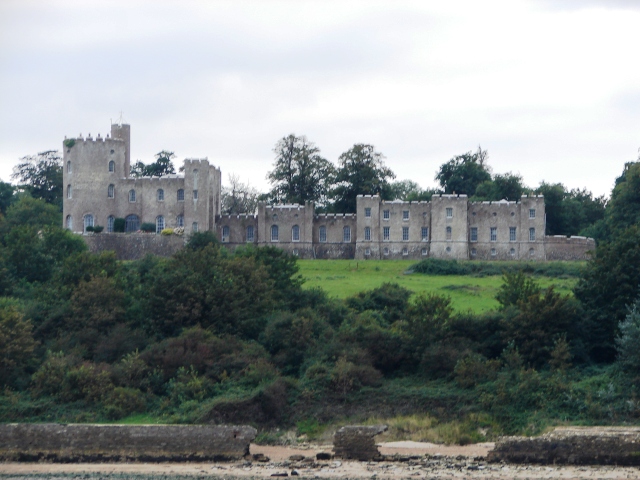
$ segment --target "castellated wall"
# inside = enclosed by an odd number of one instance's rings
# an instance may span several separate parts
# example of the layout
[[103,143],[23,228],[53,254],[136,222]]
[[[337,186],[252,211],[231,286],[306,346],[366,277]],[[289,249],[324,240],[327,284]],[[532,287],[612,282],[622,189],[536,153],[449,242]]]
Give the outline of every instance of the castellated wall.
[[357,222],[357,218],[355,214],[319,214],[314,217],[312,254],[313,252],[313,258],[324,259],[354,259],[356,250]]
[[444,195],[433,196],[431,202],[431,237],[430,256],[439,258],[463,260],[469,258],[468,225],[468,200],[467,195]]
[[595,239],[579,236],[568,237],[559,235],[557,236],[546,236],[545,240],[546,260],[560,260],[564,261],[581,260],[586,260],[596,251]]

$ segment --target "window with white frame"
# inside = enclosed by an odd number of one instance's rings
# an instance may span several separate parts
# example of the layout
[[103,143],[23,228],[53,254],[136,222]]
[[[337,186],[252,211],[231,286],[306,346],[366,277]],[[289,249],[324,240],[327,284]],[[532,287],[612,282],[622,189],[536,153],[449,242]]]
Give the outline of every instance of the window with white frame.
[[299,242],[300,240],[300,229],[298,225],[294,225],[292,228],[292,241],[295,242]]
[[510,256],[514,257],[516,252],[514,248],[511,248],[509,254],[510,252]]
[[278,225],[272,225],[271,228],[271,241],[274,242],[278,242],[279,240],[279,230]]
[[497,254],[496,250],[497,249],[493,248],[491,250],[491,256],[496,256]]
[[536,218],[536,210],[534,209],[529,209],[529,218],[532,219]]
[[344,226],[343,229],[343,242],[350,242],[351,240],[351,230],[349,226]]
[[403,210],[402,215],[403,220],[409,220],[409,211],[407,210]]
[[510,242],[515,242],[517,237],[516,235],[517,231],[516,232],[516,227],[510,227],[509,230],[509,238]]
[[367,241],[371,241],[371,228],[369,227],[365,227],[364,232],[364,240]]
[[184,201],[184,189],[178,189],[177,192],[177,201]]
[[108,187],[108,198],[114,198],[115,196],[115,186],[112,184],[111,183]]
[[447,207],[446,210],[446,218],[452,218],[453,216],[453,208],[451,207]]
[[446,227],[446,240],[452,240],[452,228],[450,227]]
[[107,232],[109,233],[113,233],[114,227],[115,217],[111,215],[107,219]]
[[426,256],[428,252],[426,248],[422,248],[421,253],[422,256]]
[[408,250],[405,246],[405,248],[403,248],[402,252],[403,256],[408,256]]
[[409,239],[409,227],[402,227],[402,240],[404,241],[408,241]]
[[365,256],[370,256],[371,254],[371,250],[368,248],[366,248],[365,251]]
[[491,227],[490,230],[490,241],[492,242],[496,242],[497,240],[497,227]]
[[162,189],[158,189],[157,192],[157,200],[160,201],[164,201],[164,190]]
[[72,165],[70,161],[67,161],[67,173],[71,174],[72,172]]
[[389,254],[389,248],[387,247],[386,246],[383,250],[383,254],[386,256],[390,255]]
[[476,227],[471,227],[470,230],[470,241],[473,242],[477,242],[478,240],[478,228]]
[[534,240],[535,242],[535,236],[536,238],[535,232],[535,228],[529,228],[529,241],[533,242]]
[[66,228],[70,230],[74,229],[73,228],[73,220],[71,215],[68,215],[66,218]]
[[72,187],[71,185],[67,185],[67,198],[70,199],[72,198]]
[[134,189],[131,189],[129,192],[129,202],[136,202],[136,193]]
[[383,240],[385,241],[389,241],[390,239],[390,227],[383,227]]
[[390,216],[390,211],[388,210],[383,210],[383,220],[389,220]]
[[365,217],[367,217],[367,218],[371,217],[371,209],[370,207],[366,207],[365,210]]
[[176,227],[184,227],[184,216],[181,214],[176,217]]
[[221,236],[222,238],[222,242],[229,242],[230,233],[230,229],[228,225],[227,227],[226,225],[222,227],[222,232]]
[[198,232],[199,229],[198,222],[193,222],[192,225],[192,232]]
[[421,237],[422,241],[428,241],[428,237],[429,229],[428,227],[421,227]]
[[83,219],[84,228],[84,232],[88,231],[87,230],[87,227],[93,227],[94,225],[94,218],[92,214],[86,214]]
[[163,229],[164,231],[165,225],[165,221],[164,216],[161,215],[156,217],[156,233],[158,234],[162,232]]
[[246,227],[246,242],[254,242],[254,226],[252,225],[250,225]]
[[319,242],[325,243],[326,241],[327,243],[327,233],[326,226],[320,226],[319,229]]

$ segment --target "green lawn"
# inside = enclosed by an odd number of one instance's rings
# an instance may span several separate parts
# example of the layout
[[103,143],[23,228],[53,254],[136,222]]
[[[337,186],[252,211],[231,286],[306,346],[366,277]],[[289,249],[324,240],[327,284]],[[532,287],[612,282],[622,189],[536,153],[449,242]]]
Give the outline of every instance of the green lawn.
[[[320,287],[325,290],[330,297],[345,298],[354,295],[358,292],[375,288],[386,282],[396,283],[416,293],[427,292],[449,295],[455,309],[459,311],[469,310],[478,313],[496,309],[498,305],[494,298],[501,283],[501,276],[476,277],[472,276],[430,276],[416,273],[405,274],[406,270],[417,262],[408,260],[386,261],[369,260],[365,261],[347,260],[299,260],[300,272],[305,280],[304,288]],[[564,294],[570,293],[577,280],[576,278],[563,279],[544,277],[534,277],[543,288],[555,284],[558,291]]]

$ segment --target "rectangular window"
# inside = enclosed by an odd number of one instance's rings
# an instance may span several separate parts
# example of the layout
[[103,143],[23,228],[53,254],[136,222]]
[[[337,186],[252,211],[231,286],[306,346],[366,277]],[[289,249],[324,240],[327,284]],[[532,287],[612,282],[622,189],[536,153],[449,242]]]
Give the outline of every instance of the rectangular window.
[[223,226],[222,231],[222,242],[228,242],[229,240],[230,230],[228,226]]
[[197,222],[193,222],[192,225],[192,231],[194,232],[198,232],[198,224]]
[[369,256],[371,255],[371,251],[368,247],[366,250],[365,248],[365,256]]
[[370,216],[371,218],[371,208],[367,207],[366,209],[365,207],[365,217],[369,218]]
[[452,231],[451,227],[446,227],[446,240],[452,240]]
[[408,241],[409,239],[409,227],[402,227],[402,240],[404,241]]
[[452,218],[453,216],[453,209],[451,207],[447,207],[446,210],[446,218]]
[[403,210],[402,214],[403,216],[403,220],[409,220],[409,211],[407,210]]
[[496,242],[497,240],[497,227],[491,227],[490,230],[490,241],[492,242]]
[[193,190],[193,199],[196,200],[198,199],[198,190]]
[[349,226],[345,226],[343,229],[343,242],[350,242],[351,240],[351,231]]
[[477,242],[478,240],[478,231],[477,227],[472,227],[470,230],[470,241],[473,242]]
[[534,209],[530,209],[529,212],[529,218],[531,219],[536,218],[536,210]]
[[510,227],[509,232],[509,239],[511,242],[515,242],[516,240],[516,227]]
[[319,229],[319,241],[322,242],[327,242],[327,236],[326,227],[324,226],[320,226]]
[[403,248],[402,254],[404,255],[402,256],[408,256],[408,250],[407,248]]
[[253,242],[254,240],[254,229],[253,225],[248,225],[246,231],[246,241],[249,242]]
[[426,248],[422,248],[421,253],[424,256],[428,255],[426,254],[428,253]]
[[491,251],[491,256],[496,256],[497,253],[495,248],[492,248]]
[[529,231],[529,241],[533,242],[534,240],[535,242],[535,228],[530,228]]
[[366,241],[370,241],[371,239],[371,231],[370,227],[365,227],[364,232],[364,240]]
[[389,241],[390,239],[390,227],[383,227],[383,240],[385,241]]
[[429,228],[427,227],[422,227],[421,230],[421,237],[422,241],[428,241],[428,234]]
[[389,220],[390,216],[390,211],[388,210],[384,210],[383,213],[383,219],[385,220]]
[[383,254],[386,256],[389,255],[389,248],[387,247],[386,246],[383,250]]

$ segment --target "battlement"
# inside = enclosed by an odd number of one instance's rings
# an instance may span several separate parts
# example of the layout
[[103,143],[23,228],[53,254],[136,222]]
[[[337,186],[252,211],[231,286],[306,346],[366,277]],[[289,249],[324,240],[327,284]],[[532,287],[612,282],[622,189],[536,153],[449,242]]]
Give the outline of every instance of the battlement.
[[268,209],[294,210],[292,209],[299,210],[303,209],[306,207],[304,205],[296,204],[280,204],[278,205],[269,205],[265,207]]
[[223,220],[242,219],[257,219],[258,217],[257,215],[253,214],[248,214],[244,213],[246,214],[226,214],[217,216],[216,218]]
[[354,217],[357,215],[353,213],[320,213],[322,214],[317,214],[316,213],[315,218],[319,219],[320,218],[339,218],[350,217]]
[[439,194],[437,195],[433,195],[432,200],[447,199],[467,199],[469,195],[465,194]]
[[205,157],[201,158],[186,158],[184,159],[184,163],[188,163],[192,164],[196,163],[197,164],[208,163],[208,157]]

